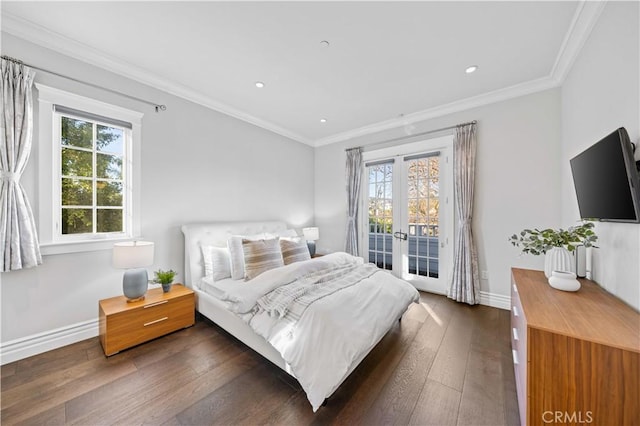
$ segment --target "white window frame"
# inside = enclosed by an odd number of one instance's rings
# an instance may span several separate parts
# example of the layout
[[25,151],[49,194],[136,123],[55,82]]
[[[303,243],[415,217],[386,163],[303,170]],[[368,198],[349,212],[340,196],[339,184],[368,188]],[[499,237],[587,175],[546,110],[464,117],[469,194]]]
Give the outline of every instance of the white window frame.
[[[45,255],[111,249],[114,242],[133,239],[139,237],[140,231],[141,136],[142,113],[106,103],[36,83],[38,91],[39,119],[38,134],[38,221],[41,252]],[[125,141],[125,160],[123,167],[125,192],[124,197],[124,233],[109,233],[61,235],[61,202],[60,193],[61,189],[60,138],[60,113],[56,113],[54,109],[55,104],[97,115],[131,123],[131,135],[130,140]]]

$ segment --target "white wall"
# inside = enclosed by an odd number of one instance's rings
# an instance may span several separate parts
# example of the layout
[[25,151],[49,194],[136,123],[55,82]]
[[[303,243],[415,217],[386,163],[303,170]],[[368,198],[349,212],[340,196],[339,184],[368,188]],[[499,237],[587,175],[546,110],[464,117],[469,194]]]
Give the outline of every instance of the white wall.
[[[640,143],[640,43],[639,22],[640,6],[639,2],[607,2],[600,18],[582,49],[562,87],[562,220],[565,225],[572,225],[580,218],[568,160],[619,127],[625,127],[632,142]],[[596,227],[599,249],[593,250],[593,278],[606,289],[637,309],[640,309],[640,224],[598,223]],[[640,159],[640,148],[636,152],[636,159]]]
[[[309,147],[241,121],[67,57],[3,33],[2,38],[2,53],[35,65],[85,80],[126,93],[167,104],[167,112],[157,113],[149,106],[40,72],[36,73],[36,82],[132,109],[144,112],[142,152],[142,236],[156,243],[155,262],[149,271],[159,268],[174,268],[183,276],[183,241],[179,226],[187,222],[246,220],[282,220],[297,228],[313,223],[313,149]],[[121,294],[122,271],[111,268],[111,252],[107,250],[87,253],[45,256],[43,265],[33,269],[3,273],[1,277],[1,340],[4,351],[8,342],[87,322],[94,325],[98,312],[98,300]],[[37,143],[22,181],[37,215]]]
[[[508,243],[508,237],[526,227],[547,227],[558,226],[560,222],[559,175],[560,131],[560,90],[554,89],[458,113],[416,124],[415,133],[478,119],[478,136],[475,211],[473,225],[479,256],[480,269],[488,271],[489,280],[481,280],[481,291],[509,298],[510,266],[542,269],[543,261],[542,257],[520,256],[519,251]],[[322,237],[318,242],[318,252],[344,250],[344,234],[346,225],[345,148],[360,146],[401,136],[401,132],[396,130],[317,148],[315,159],[315,215]]]

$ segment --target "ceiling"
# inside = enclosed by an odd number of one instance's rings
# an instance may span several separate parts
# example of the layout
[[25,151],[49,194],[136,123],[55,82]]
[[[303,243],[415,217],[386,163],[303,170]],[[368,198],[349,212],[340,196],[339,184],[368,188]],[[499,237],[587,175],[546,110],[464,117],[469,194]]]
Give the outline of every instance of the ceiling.
[[[179,2],[157,1],[129,2],[2,2],[2,22],[4,31],[172,93],[310,145],[316,146],[399,126],[468,107],[558,86],[598,15],[590,2],[555,1],[537,2],[303,2]],[[471,64],[479,67],[475,74],[464,73]],[[264,82],[264,88],[256,88],[256,81]]]

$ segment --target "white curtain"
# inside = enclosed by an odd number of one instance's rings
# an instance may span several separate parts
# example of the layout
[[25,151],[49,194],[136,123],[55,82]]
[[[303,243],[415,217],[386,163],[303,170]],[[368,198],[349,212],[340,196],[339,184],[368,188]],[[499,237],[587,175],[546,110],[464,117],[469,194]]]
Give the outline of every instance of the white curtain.
[[477,254],[472,231],[472,220],[474,193],[474,182],[476,151],[476,123],[459,126],[455,129],[454,140],[454,186],[456,205],[458,216],[458,226],[454,250],[454,265],[452,278],[447,296],[459,302],[464,302],[472,305],[480,302]]
[[1,70],[2,116],[0,120],[1,129],[0,154],[0,256],[2,263],[0,271],[17,270],[36,266],[42,263],[34,217],[25,192],[19,181],[28,161],[31,149],[33,128],[32,86],[34,74],[28,67],[2,58],[0,66]]
[[347,186],[348,207],[346,235],[345,251],[355,256],[359,256],[358,241],[358,209],[362,170],[362,149],[358,147],[346,150],[347,157],[346,162]]

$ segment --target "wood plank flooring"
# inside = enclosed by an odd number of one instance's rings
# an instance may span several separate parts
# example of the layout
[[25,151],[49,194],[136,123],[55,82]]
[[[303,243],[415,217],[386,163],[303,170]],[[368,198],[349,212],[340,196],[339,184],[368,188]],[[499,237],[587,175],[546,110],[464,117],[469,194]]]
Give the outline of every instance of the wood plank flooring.
[[441,296],[421,292],[421,304],[413,305],[329,400],[328,405],[313,413],[304,393],[296,381],[221,329],[205,319],[199,319],[194,327],[179,331],[107,358],[103,354],[98,338],[93,338],[1,367],[1,401],[0,422],[4,425],[100,425],[105,424],[148,425],[326,425],[518,425],[519,421],[510,344],[509,311],[459,304]]

